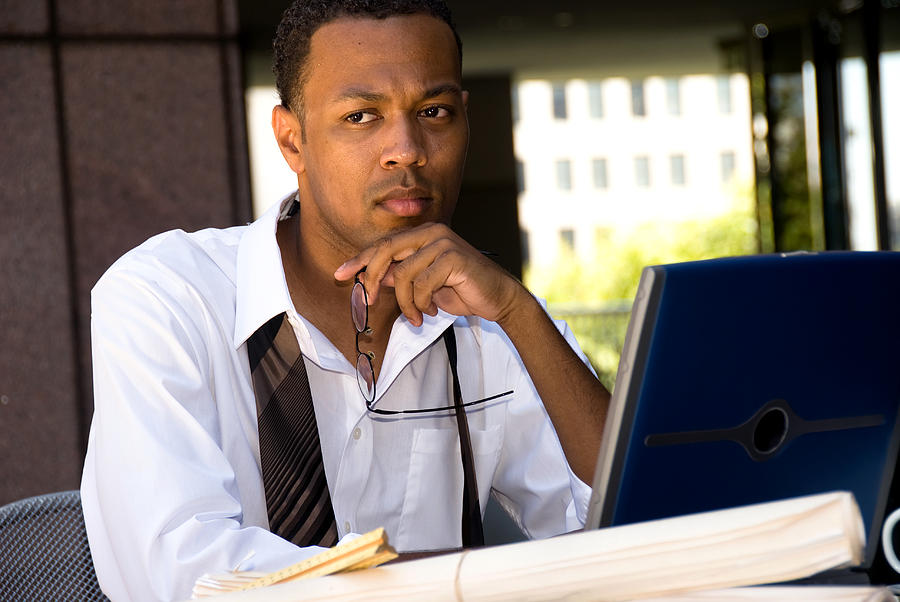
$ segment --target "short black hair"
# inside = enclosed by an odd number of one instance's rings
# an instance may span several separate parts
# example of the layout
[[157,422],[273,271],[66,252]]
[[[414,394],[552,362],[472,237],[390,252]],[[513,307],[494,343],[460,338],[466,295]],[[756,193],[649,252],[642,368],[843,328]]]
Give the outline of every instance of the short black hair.
[[298,113],[302,113],[302,88],[306,78],[305,69],[312,36],[323,25],[343,16],[354,16],[381,19],[401,15],[426,14],[441,20],[449,26],[455,37],[461,68],[462,54],[462,44],[453,22],[450,10],[443,0],[294,0],[282,15],[273,43],[273,69],[276,79],[276,86],[282,105]]

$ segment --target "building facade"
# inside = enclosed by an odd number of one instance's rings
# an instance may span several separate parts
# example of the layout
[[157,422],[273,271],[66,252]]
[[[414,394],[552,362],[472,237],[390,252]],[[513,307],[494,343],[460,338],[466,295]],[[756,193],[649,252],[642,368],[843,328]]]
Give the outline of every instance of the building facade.
[[527,79],[513,83],[514,140],[520,190],[519,213],[524,255],[530,265],[553,265],[568,247],[581,260],[590,261],[595,255],[595,242],[600,231],[631,229],[649,221],[674,222],[718,216],[733,209],[741,192],[750,193],[754,174],[749,84],[746,75],[690,75],[629,80],[624,78],[552,80]]

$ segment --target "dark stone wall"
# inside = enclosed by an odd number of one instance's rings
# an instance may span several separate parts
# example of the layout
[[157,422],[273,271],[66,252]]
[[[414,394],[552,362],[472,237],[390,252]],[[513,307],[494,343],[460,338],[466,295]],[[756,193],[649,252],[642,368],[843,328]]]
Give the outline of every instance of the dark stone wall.
[[177,227],[189,230],[242,223],[251,216],[237,11],[234,0],[69,1],[0,0],[0,135],[0,379],[0,504],[36,494],[78,487],[91,412],[89,291],[100,275],[121,254],[157,232]]

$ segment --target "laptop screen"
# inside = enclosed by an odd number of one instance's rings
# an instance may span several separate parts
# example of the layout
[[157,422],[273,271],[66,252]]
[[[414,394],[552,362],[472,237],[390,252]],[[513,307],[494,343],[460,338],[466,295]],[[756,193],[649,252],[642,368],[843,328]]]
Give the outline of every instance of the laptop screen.
[[587,528],[629,523],[834,490],[853,492],[862,512],[867,534],[866,567],[874,558],[898,450],[898,406],[900,402],[900,253],[827,252],[729,258],[645,268],[633,307],[597,469]]

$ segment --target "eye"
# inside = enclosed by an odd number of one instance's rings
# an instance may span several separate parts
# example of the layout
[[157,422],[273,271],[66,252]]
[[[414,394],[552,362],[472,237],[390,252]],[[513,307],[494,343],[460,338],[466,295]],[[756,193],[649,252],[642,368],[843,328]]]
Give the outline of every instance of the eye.
[[363,124],[372,121],[378,118],[375,114],[368,111],[358,111],[347,115],[344,119],[348,122],[354,124]]
[[445,118],[450,116],[450,112],[447,108],[442,106],[435,105],[427,107],[420,112],[421,115],[428,118],[434,119]]

